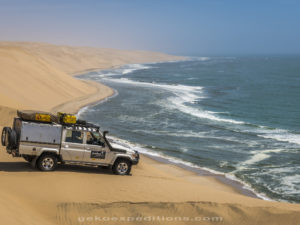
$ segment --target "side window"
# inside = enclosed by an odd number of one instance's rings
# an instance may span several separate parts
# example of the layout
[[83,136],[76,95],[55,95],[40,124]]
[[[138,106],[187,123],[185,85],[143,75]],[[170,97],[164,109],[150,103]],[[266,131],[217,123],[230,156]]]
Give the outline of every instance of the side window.
[[100,134],[96,132],[87,132],[87,142],[85,143],[92,145],[99,145],[103,147],[105,146],[104,141],[100,136]]
[[77,143],[82,144],[83,142],[83,132],[79,131],[77,131],[67,130],[65,141],[66,142]]

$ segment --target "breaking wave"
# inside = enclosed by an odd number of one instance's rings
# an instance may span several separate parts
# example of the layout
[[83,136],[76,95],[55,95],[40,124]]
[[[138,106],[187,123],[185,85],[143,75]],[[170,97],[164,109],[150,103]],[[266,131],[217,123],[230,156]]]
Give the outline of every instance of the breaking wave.
[[244,122],[230,119],[221,118],[213,114],[217,113],[199,109],[191,106],[186,105],[186,103],[193,104],[199,100],[206,97],[205,96],[203,91],[203,87],[199,86],[174,85],[163,84],[143,82],[136,81],[125,78],[116,79],[110,78],[103,78],[106,80],[113,82],[128,84],[137,86],[141,87],[154,88],[158,88],[166,90],[171,92],[176,97],[169,97],[167,103],[166,101],[165,106],[173,109],[177,109],[184,113],[189,114],[189,115],[203,119],[207,119],[215,121],[222,122],[237,124],[244,124]]
[[[103,74],[101,79],[106,81],[120,83],[142,87],[149,88],[158,88],[169,92],[174,95],[167,98],[164,103],[164,107],[174,110],[178,110],[184,113],[200,119],[205,119],[217,122],[227,123],[239,125],[248,125],[252,126],[254,124],[249,124],[243,121],[221,117],[216,115],[224,113],[222,113],[203,110],[198,106],[194,108],[194,104],[202,99],[207,97],[204,91],[204,87],[200,86],[190,86],[178,84],[171,85],[167,84],[143,82],[133,80],[126,78],[113,78],[111,74],[119,75],[122,74],[127,74],[137,70],[150,69],[152,67],[141,64],[131,64],[118,69],[114,69],[115,73],[110,72],[110,73]],[[246,127],[241,127],[240,132],[248,132],[253,133],[260,137],[267,139],[271,139],[276,140],[282,142],[288,142],[294,144],[300,145],[300,134],[296,134],[286,130],[280,129],[270,129],[263,126],[255,125],[258,129]],[[209,60],[209,58],[204,58],[201,60]]]
[[[249,185],[259,192],[267,193],[271,197],[277,199],[284,199],[284,196],[292,196],[299,193],[299,176],[295,175],[300,168],[293,167],[294,172],[288,171],[277,172],[277,163],[284,168],[285,162],[279,163],[280,157],[289,159],[293,158],[293,154],[299,152],[300,140],[300,133],[288,128],[280,129],[280,125],[275,125],[267,122],[269,127],[259,125],[265,121],[244,118],[233,115],[228,107],[220,107],[216,109],[215,105],[209,104],[209,100],[214,100],[210,94],[213,89],[199,81],[198,72],[193,76],[187,75],[192,70],[185,70],[185,67],[189,69],[193,66],[199,64],[199,75],[204,65],[214,65],[214,59],[201,57],[193,60],[200,63],[179,63],[170,73],[168,65],[162,65],[163,70],[153,70],[155,83],[151,77],[147,78],[150,73],[134,73],[138,70],[145,70],[153,68],[160,68],[160,65],[148,64],[133,64],[110,70],[95,72],[86,77],[103,82],[127,93],[124,98],[118,98],[115,104],[124,105],[122,109],[127,110],[129,104],[139,103],[138,107],[147,100],[149,104],[143,109],[139,108],[138,112],[132,113],[124,111],[120,115],[116,114],[114,126],[119,127],[124,125],[123,130],[131,129],[130,135],[121,136],[121,132],[117,135],[133,142],[112,137],[114,142],[139,151],[150,156],[163,158],[173,163],[207,170],[213,173],[223,174],[233,180],[243,181],[246,188],[250,189]],[[196,155],[198,151],[206,151],[207,157],[210,161],[201,165],[206,167],[201,167],[190,162],[191,152]],[[156,135],[160,135],[171,142],[164,145],[152,144],[161,141]],[[178,143],[182,140],[184,145],[178,144],[176,149],[172,149],[172,140]],[[182,73],[183,79],[178,75],[178,67],[186,73]],[[132,142],[146,143],[160,147],[136,144]],[[221,66],[216,75],[221,76],[219,71],[226,72]],[[78,114],[85,114],[85,111],[90,111],[85,108]],[[159,122],[160,115],[167,119]],[[132,101],[126,101],[126,97],[133,97]],[[187,121],[186,126],[179,125],[183,121]],[[211,162],[217,162],[216,166],[209,166]],[[199,148],[193,145],[194,142],[199,143]],[[143,137],[154,141],[143,141]],[[205,104],[213,109],[206,110]],[[129,137],[137,135],[139,139]],[[106,127],[113,127],[111,123]],[[212,169],[225,172],[220,173]],[[163,78],[159,79],[160,72]],[[152,92],[155,97],[151,98]],[[169,77],[174,75],[174,79]],[[181,78],[185,82],[180,82]],[[230,154],[234,154],[230,159]],[[271,193],[279,194],[277,196]]]

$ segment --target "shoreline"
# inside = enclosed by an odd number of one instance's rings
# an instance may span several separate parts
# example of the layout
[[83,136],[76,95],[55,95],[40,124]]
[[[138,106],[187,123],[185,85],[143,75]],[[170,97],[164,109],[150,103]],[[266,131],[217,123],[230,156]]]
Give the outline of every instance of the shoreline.
[[144,156],[154,160],[158,162],[167,164],[168,165],[173,165],[183,170],[186,170],[192,172],[196,175],[199,176],[210,177],[214,178],[219,182],[232,188],[238,193],[248,197],[254,198],[266,201],[275,201],[273,200],[266,199],[264,198],[259,196],[259,194],[254,191],[250,189],[247,189],[243,183],[237,179],[236,180],[228,178],[225,174],[218,174],[205,169],[200,167],[199,165],[199,168],[189,166],[182,163],[179,163],[173,162],[167,158],[165,158],[157,156],[153,156],[143,153],[142,153]]
[[77,77],[85,74],[91,72],[95,72],[103,70],[119,69],[120,68],[123,66],[135,64],[149,64],[166,63],[181,62],[188,61],[192,60],[192,58],[187,56],[182,56],[182,59],[174,60],[161,61],[151,62],[145,62],[127,63],[123,63],[119,65],[115,65],[110,67],[94,68],[84,70],[76,72],[71,73],[70,75],[76,78]]
[[[247,184],[237,178],[231,178],[227,177],[223,172],[213,171],[207,168],[207,169],[200,166],[195,165],[195,167],[184,164],[184,162],[173,162],[168,157],[151,155],[150,153],[140,153],[145,157],[167,165],[175,166],[180,169],[191,172],[198,176],[206,176],[214,178],[219,182],[224,185],[228,186],[233,189],[238,193],[248,197],[259,199],[266,201],[277,201],[272,199],[271,199],[261,193],[258,193],[254,190]],[[91,107],[101,104],[118,95],[118,91],[108,86],[106,86],[113,90],[113,94],[110,95],[98,101],[89,103],[83,106],[78,110],[76,111],[76,115],[79,117],[81,113]],[[90,72],[94,72],[109,69],[116,69],[129,64],[123,64],[125,65],[115,66],[111,68],[101,69],[95,69],[87,70],[86,69],[86,73],[78,73],[73,77],[81,76],[86,74]],[[93,82],[104,85],[101,82],[85,79],[80,80]],[[147,63],[140,63],[143,64],[149,64]],[[159,63],[161,62],[156,62]]]
[[[92,105],[96,104],[99,102],[104,101],[115,94],[115,91],[111,88],[99,82],[96,82],[88,80],[80,80],[96,88],[96,92],[95,92],[91,94],[85,95],[60,104],[51,108],[49,112],[67,111],[72,114],[76,114],[83,108]],[[105,93],[106,90],[109,93]]]

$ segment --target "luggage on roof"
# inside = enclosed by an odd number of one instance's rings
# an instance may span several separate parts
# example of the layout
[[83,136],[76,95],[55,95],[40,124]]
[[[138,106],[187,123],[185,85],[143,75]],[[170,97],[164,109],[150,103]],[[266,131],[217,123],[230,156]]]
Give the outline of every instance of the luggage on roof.
[[57,115],[61,124],[76,124],[77,120],[76,116],[75,115],[61,112],[58,112]]
[[72,125],[77,123],[77,119],[75,115],[66,113],[58,112],[57,115],[54,115],[48,112],[37,111],[29,110],[26,110],[22,111],[17,111],[17,115],[23,120],[28,121],[40,122],[51,123],[57,123],[65,125]]
[[38,111],[29,110],[26,110],[22,111],[17,111],[17,115],[23,120],[29,121],[44,122],[50,123],[53,122],[58,122],[58,117],[50,113],[46,112]]

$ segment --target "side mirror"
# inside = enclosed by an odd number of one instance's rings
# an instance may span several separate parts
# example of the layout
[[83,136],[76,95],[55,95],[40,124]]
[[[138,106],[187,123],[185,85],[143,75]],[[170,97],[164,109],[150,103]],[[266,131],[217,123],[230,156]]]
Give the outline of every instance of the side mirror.
[[107,136],[105,135],[109,133],[109,131],[103,131],[103,137],[105,138]]

